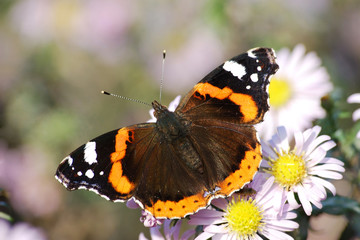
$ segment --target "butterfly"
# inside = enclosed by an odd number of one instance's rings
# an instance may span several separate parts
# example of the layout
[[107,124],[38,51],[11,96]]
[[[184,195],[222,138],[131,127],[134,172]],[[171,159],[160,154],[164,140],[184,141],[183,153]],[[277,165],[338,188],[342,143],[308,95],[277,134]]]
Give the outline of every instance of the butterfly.
[[54,177],[69,190],[85,189],[92,191],[109,200],[122,202],[132,198],[145,210],[157,218],[182,218],[208,206],[213,198],[226,197],[241,189],[252,180],[258,169],[262,159],[261,148],[254,125],[262,121],[269,108],[268,93],[269,78],[277,71],[275,52],[269,48],[254,48],[227,61],[215,69],[198,82],[188,94],[183,98],[173,113],[157,101],[151,102],[157,122],[136,124],[111,131],[91,140],[74,151],[61,161]]

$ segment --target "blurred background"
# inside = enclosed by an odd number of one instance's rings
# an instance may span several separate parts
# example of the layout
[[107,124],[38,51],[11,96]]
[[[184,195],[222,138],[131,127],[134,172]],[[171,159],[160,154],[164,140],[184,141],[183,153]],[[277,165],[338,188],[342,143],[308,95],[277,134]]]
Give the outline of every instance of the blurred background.
[[69,192],[55,180],[54,174],[60,161],[73,150],[92,138],[108,131],[132,124],[147,121],[150,117],[147,106],[102,95],[100,91],[105,90],[144,101],[149,103],[158,98],[161,75],[162,51],[167,50],[163,90],[163,103],[167,104],[177,95],[184,94],[207,73],[227,59],[254,47],[261,46],[271,47],[277,50],[286,47],[291,49],[299,43],[303,43],[308,51],[315,51],[322,60],[329,73],[339,97],[345,100],[350,93],[360,92],[360,4],[358,0],[305,0],[301,1],[289,0],[207,0],[158,1],[110,0],[0,0],[0,188],[5,190],[17,220],[26,222],[42,230],[48,239],[136,239],[141,231],[148,235],[148,230],[139,222],[140,210],[128,209],[125,204],[109,202],[92,193],[85,191]]

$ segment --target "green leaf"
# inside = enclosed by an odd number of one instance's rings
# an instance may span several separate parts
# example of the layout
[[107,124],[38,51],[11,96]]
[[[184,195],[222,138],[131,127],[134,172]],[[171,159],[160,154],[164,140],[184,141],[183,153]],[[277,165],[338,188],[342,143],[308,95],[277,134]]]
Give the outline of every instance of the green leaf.
[[316,209],[317,213],[325,212],[326,213],[334,215],[349,215],[347,216],[354,215],[354,214],[359,216],[360,218],[360,206],[359,202],[349,198],[341,196],[333,196],[335,197],[330,197],[323,201],[322,200],[323,208],[321,209]]

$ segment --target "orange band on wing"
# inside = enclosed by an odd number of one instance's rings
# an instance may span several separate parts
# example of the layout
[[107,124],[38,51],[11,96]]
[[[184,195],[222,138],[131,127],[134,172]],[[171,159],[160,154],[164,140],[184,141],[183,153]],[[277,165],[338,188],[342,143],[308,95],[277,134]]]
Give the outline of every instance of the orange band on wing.
[[133,132],[126,128],[120,129],[115,137],[115,152],[112,153],[110,157],[111,161],[113,164],[109,175],[108,180],[111,183],[115,190],[121,194],[130,194],[135,187],[134,183],[130,181],[127,177],[123,175],[122,160],[125,157],[128,144],[133,141]]
[[115,162],[112,166],[108,179],[109,182],[111,183],[115,190],[121,194],[130,194],[135,187],[135,184],[130,181],[129,180],[126,176],[123,176],[122,164],[119,160],[119,162]]
[[191,214],[195,212],[200,208],[207,206],[210,195],[206,197],[203,196],[203,193],[199,193],[199,194],[191,196],[185,197],[178,201],[161,201],[159,200],[150,207],[145,205],[145,209],[151,213],[154,217],[161,218],[180,218],[184,217],[188,214]]
[[245,157],[241,160],[240,169],[237,170],[229,175],[224,181],[219,184],[221,190],[216,193],[227,196],[233,192],[242,188],[247,183],[251,181],[258,170],[260,163],[262,159],[261,150],[260,144],[258,144],[254,150],[250,150],[245,152]]
[[208,83],[198,83],[195,87],[196,91],[201,95],[205,97],[206,95],[210,95],[210,97],[220,99],[218,100],[228,99],[237,105],[240,106],[240,110],[243,114],[244,118],[244,121],[247,122],[251,121],[257,117],[258,112],[258,108],[255,101],[253,99],[250,95],[238,93],[234,93],[230,88],[226,87],[222,89],[219,88]]
[[111,161],[114,162],[118,161],[124,158],[126,153],[127,147],[127,142],[130,143],[133,141],[133,131],[131,131],[127,128],[125,127],[120,129],[115,137],[115,152],[111,154]]

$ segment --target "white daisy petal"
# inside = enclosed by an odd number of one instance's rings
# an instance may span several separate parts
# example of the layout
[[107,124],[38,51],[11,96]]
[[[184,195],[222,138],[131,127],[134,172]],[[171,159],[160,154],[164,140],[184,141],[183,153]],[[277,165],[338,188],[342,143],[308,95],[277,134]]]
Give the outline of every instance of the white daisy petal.
[[327,171],[323,170],[321,171],[315,171],[311,174],[316,175],[317,175],[317,176],[326,178],[339,180],[343,178],[342,174],[335,172],[331,171]]
[[336,146],[336,143],[333,141],[328,141],[326,142],[325,142],[319,146],[321,148],[326,151],[328,151]]
[[347,100],[348,103],[360,103],[360,93],[357,93],[350,95]]
[[320,162],[323,163],[327,163],[336,164],[342,166],[344,166],[344,163],[341,161],[337,159],[329,157],[325,158]]
[[295,198],[294,193],[293,191],[289,191],[287,194],[287,199],[290,205],[291,206],[295,209],[301,206],[302,205],[299,205]]
[[[321,201],[327,197],[327,189],[334,194],[336,193],[335,187],[329,182],[323,179],[340,179],[343,177],[341,173],[345,171],[344,163],[338,159],[326,157],[327,151],[336,146],[335,143],[331,140],[329,136],[323,135],[319,135],[321,128],[317,126],[313,127],[302,132],[294,132],[295,144],[295,148],[276,154],[278,158],[273,158],[269,159],[264,155],[265,160],[269,161],[269,166],[265,172],[275,179],[274,185],[284,190],[276,189],[276,197],[272,197],[273,201],[273,207],[281,213],[281,209],[277,208],[283,204],[282,191],[286,192],[286,199],[290,207],[297,208],[301,205],[307,215],[310,215],[312,211],[312,204],[319,208],[322,207]],[[275,134],[267,144],[267,147],[271,149],[279,149],[284,143],[278,140],[281,138]],[[285,138],[283,133],[281,139],[290,139],[288,135]],[[297,192],[298,200],[294,196]]]
[[298,155],[300,155],[302,152],[303,147],[304,143],[304,141],[303,134],[299,131],[298,131],[294,133],[295,145],[295,147],[294,148],[296,152],[294,152]]
[[336,189],[335,186],[331,183],[321,178],[314,176],[311,177],[311,178],[314,183],[315,184],[319,186],[323,186],[330,190],[333,195],[337,194],[336,193]]
[[264,231],[264,236],[268,237],[270,239],[287,240],[293,240],[293,238],[287,234],[281,231],[280,231],[273,229],[269,228],[265,233]]
[[312,207],[308,199],[306,192],[303,187],[299,187],[298,190],[298,196],[304,210],[307,215],[310,216],[312,211]]
[[[169,111],[174,112],[178,105],[179,105],[181,97],[179,94],[172,102],[170,102],[168,109]],[[151,117],[152,118],[147,121],[148,122],[156,122],[157,120],[154,115],[154,109],[150,109],[152,110],[149,110],[149,113]]]
[[313,120],[325,116],[325,112],[321,106],[321,97],[325,95],[332,89],[332,85],[329,79],[329,75],[324,67],[321,66],[321,60],[314,52],[306,53],[304,45],[298,44],[291,53],[288,49],[279,50],[277,56],[277,61],[280,67],[277,73],[272,79],[270,83],[270,103],[271,107],[268,113],[265,117],[265,121],[259,126],[260,135],[265,139],[269,139],[274,132],[274,127],[283,125],[287,128],[288,132],[292,133],[297,130],[301,131],[305,128],[311,126]]
[[[221,209],[209,209],[209,211],[213,211],[221,213],[223,215],[218,217],[218,221],[223,223],[216,223],[208,224],[208,217],[203,214],[198,216],[199,211],[190,217],[189,224],[203,225],[203,229],[204,233],[201,233],[197,239],[206,239],[210,238],[214,239],[225,239],[262,240],[262,236],[266,236],[272,239],[292,239],[283,231],[292,231],[298,227],[298,224],[291,219],[296,219],[296,213],[290,212],[293,209],[288,204],[284,204],[283,214],[279,215],[272,206],[273,197],[276,193],[276,185],[272,184],[274,183],[273,179],[268,180],[264,179],[267,174],[261,173],[256,176],[253,182],[248,185],[260,188],[251,194],[243,194],[239,193],[234,197],[230,197],[228,200],[228,205]],[[234,224],[233,220],[241,218],[246,221],[237,222]],[[240,227],[238,224],[247,224]],[[244,232],[244,226],[248,229]],[[196,218],[196,222],[192,221]]]
[[227,232],[227,228],[226,225],[222,224],[224,225],[209,225],[205,227],[204,226],[204,231],[212,233],[225,233]]
[[318,164],[324,159],[326,155],[326,151],[320,148],[318,148],[311,153],[306,157],[309,158],[307,165],[310,168]]
[[315,166],[310,169],[312,170],[308,172],[311,173],[324,170],[331,170],[336,171],[343,172],[346,170],[343,167],[336,164],[325,164],[321,165]]
[[[312,152],[316,147],[320,146],[320,144],[327,141],[331,139],[330,137],[326,135],[321,135],[323,136],[320,136],[313,140],[309,146],[307,150],[307,152]],[[325,152],[326,151],[324,147]],[[329,142],[328,143],[329,145]]]
[[179,95],[171,102],[170,103],[168,109],[169,111],[174,112],[178,105],[179,105],[181,97],[181,95]]
[[356,121],[360,119],[360,109],[358,109],[354,111],[352,117],[354,122],[355,121]]
[[268,146],[265,142],[262,141],[261,143],[262,151],[263,155],[268,158],[273,158],[274,160],[277,156],[274,150]]
[[199,236],[198,236],[194,239],[196,240],[206,240],[214,236],[214,234],[212,233],[206,232],[201,233]]
[[293,221],[289,220],[282,220],[278,221],[273,219],[271,222],[270,220],[268,224],[272,226],[273,229],[281,231],[288,231],[290,227],[290,229],[295,229],[299,227],[299,224]]
[[223,219],[215,218],[199,217],[194,217],[189,220],[188,223],[192,225],[204,225],[219,224],[224,223],[224,221]]

